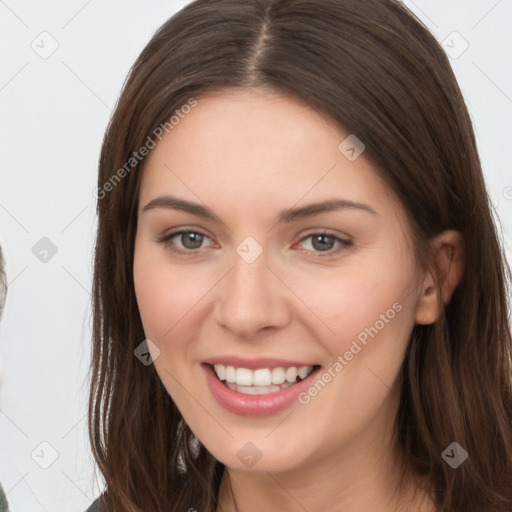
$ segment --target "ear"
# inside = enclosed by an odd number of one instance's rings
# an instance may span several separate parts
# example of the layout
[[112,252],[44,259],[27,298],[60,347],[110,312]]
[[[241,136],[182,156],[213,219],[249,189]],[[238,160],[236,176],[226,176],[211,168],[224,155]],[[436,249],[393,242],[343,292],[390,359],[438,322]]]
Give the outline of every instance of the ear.
[[453,230],[447,230],[434,237],[430,242],[430,250],[431,258],[428,270],[423,281],[421,292],[416,309],[415,323],[426,325],[433,323],[438,319],[445,305],[449,302],[454,291],[462,277],[464,269],[464,241],[461,233]]

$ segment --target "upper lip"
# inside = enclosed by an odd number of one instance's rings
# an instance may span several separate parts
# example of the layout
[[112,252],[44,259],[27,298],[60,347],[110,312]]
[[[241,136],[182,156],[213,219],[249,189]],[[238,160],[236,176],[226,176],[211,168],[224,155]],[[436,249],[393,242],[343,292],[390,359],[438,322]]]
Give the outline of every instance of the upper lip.
[[232,366],[236,368],[258,369],[263,368],[290,367],[317,366],[317,364],[309,362],[303,362],[292,360],[277,359],[272,357],[265,357],[248,359],[237,356],[231,356],[227,355],[225,356],[218,356],[209,358],[203,361],[204,364],[221,364],[227,366]]

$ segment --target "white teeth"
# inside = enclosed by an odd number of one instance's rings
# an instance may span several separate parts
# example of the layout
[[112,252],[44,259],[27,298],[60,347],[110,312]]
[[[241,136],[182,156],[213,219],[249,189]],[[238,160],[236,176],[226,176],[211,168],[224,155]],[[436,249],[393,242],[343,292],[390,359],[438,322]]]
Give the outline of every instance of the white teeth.
[[240,386],[235,383],[227,383],[227,387],[232,390],[240,393],[253,395],[266,394],[273,393],[281,390],[291,386],[292,384],[287,382],[287,383],[281,385],[259,386]]
[[272,383],[272,375],[270,370],[265,368],[266,369],[258,369],[252,372],[252,386],[270,386]]
[[[228,382],[235,382],[236,378],[236,372],[234,367],[232,366],[228,366],[226,367],[225,368],[225,380]],[[222,367],[224,365],[217,365]]]
[[245,368],[237,368],[236,371],[236,376],[235,380],[238,385],[247,386],[252,386],[253,374],[254,373],[250,370]]
[[277,384],[281,384],[286,380],[285,369],[281,367],[277,367],[272,370],[272,374],[271,379],[272,379],[272,383]]
[[286,380],[291,383],[296,382],[297,374],[297,368],[295,367],[291,367],[286,370]]
[[215,371],[217,374],[220,380],[225,380],[226,378],[226,368],[223,366],[225,365],[215,364],[214,367]]
[[308,367],[300,367],[298,370],[298,374],[300,378],[301,379],[302,379],[306,378],[309,372],[308,371]]
[[[215,364],[214,369],[219,379],[235,386],[257,388],[272,388],[280,385],[279,390],[289,386],[284,385],[288,383],[290,385],[296,383],[298,377],[302,380],[311,373],[313,366],[291,367],[288,368],[278,367],[271,369],[267,368],[263,368],[252,370],[245,368],[237,368],[220,364]],[[254,389],[247,393],[259,394],[258,392],[253,393]]]

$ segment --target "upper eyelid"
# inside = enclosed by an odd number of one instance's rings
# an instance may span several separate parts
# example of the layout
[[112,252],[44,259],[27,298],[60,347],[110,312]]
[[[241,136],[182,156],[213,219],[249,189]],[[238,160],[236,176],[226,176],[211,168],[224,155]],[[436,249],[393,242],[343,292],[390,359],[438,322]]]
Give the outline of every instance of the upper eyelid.
[[164,239],[168,240],[178,235],[190,233],[199,234],[212,240],[213,240],[212,236],[211,236],[202,229],[194,228],[178,228],[175,230],[171,230],[167,233],[165,233],[157,238],[163,240]]
[[[200,230],[192,229],[179,229],[181,230],[174,231],[157,238],[157,241],[164,242],[169,242],[173,238],[180,235],[188,234],[192,233],[194,234],[198,234],[207,238],[214,242],[211,236],[205,233]],[[195,252],[190,249],[181,249],[179,250],[190,252]]]
[[[313,230],[308,233],[303,235],[300,239],[301,241],[310,236],[317,234],[322,234],[327,236],[331,236],[338,239],[343,239],[350,240],[353,238],[347,234],[341,235],[336,234],[333,230],[318,228],[310,228]],[[211,236],[200,229],[194,228],[181,228],[177,230],[168,233],[159,238],[170,239],[177,235],[190,233],[199,234],[208,238],[212,239]]]
[[[342,244],[348,242],[353,243],[352,237],[345,235],[345,238],[336,234],[335,232],[324,228],[311,228],[314,230],[304,235],[293,245],[295,245],[307,239],[314,235],[323,235],[331,237]],[[192,233],[194,234],[198,234],[207,238],[214,242],[214,240],[210,236],[199,229],[191,229],[183,228],[171,232],[157,239],[162,242],[168,242],[173,238],[180,235]],[[200,249],[205,249],[206,247],[193,250],[195,249],[186,249],[178,248],[179,251],[186,252],[199,252]],[[325,251],[326,255],[332,251]],[[322,253],[322,251],[312,251],[315,252]]]
[[328,236],[334,238],[339,245],[337,248],[335,247],[326,251],[313,251],[306,249],[300,249],[305,251],[321,257],[323,256],[327,257],[336,255],[338,250],[343,247],[343,248],[347,248],[353,246],[354,244],[352,237],[346,236],[346,238],[339,236],[331,232],[318,230],[308,234],[301,237],[299,241],[294,244],[295,245],[302,242],[307,239],[315,235],[321,235]]

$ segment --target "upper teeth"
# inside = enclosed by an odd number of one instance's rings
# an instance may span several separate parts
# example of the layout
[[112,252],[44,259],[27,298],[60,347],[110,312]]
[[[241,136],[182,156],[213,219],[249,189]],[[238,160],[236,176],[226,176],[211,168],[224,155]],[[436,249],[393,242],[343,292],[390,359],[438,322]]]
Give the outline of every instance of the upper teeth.
[[298,375],[302,379],[306,378],[313,370],[313,366],[291,367],[286,368],[282,367],[277,367],[272,369],[264,368],[253,370],[245,368],[236,368],[232,366],[226,366],[222,364],[214,364],[214,370],[221,381],[225,380],[229,383],[235,383],[242,386],[270,386],[271,384],[278,385],[287,381],[291,383],[295,383]]

